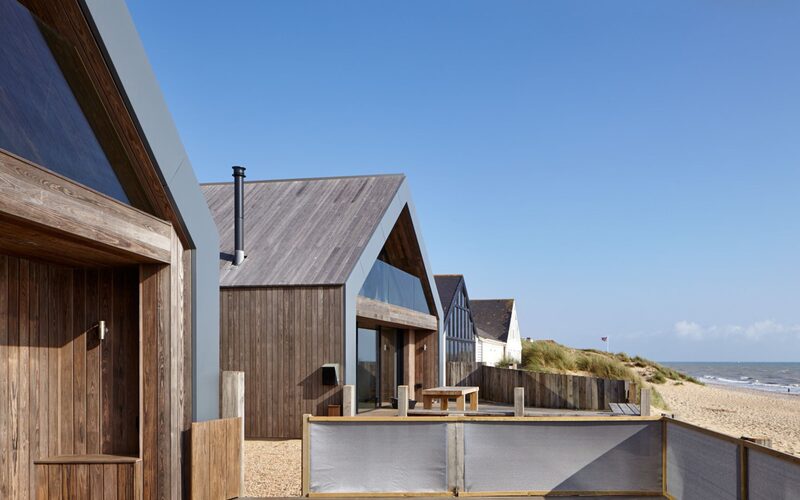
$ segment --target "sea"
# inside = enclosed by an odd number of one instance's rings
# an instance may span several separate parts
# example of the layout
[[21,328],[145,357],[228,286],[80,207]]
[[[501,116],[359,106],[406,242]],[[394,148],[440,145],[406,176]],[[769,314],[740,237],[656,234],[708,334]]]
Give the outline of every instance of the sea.
[[691,375],[707,384],[744,388],[762,391],[773,392],[796,395],[800,396],[800,362],[663,362],[662,364],[687,374]]

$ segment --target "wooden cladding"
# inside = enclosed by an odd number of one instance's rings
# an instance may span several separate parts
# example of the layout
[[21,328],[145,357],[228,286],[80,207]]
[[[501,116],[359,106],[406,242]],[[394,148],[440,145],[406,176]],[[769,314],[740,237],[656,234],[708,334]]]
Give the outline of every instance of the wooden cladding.
[[143,496],[142,483],[142,460],[137,458],[102,455],[56,457],[36,462],[35,467],[36,480],[35,499],[40,500],[82,499],[91,500],[141,500]]
[[402,307],[371,299],[361,296],[357,296],[356,309],[360,323],[367,325],[371,324],[370,320],[374,320],[375,324],[387,325],[399,328],[410,328],[426,330],[437,330],[438,320],[436,316],[423,313]]
[[[65,454],[139,454],[136,421],[138,411],[138,326],[137,271],[135,267],[109,270],[77,269],[0,255],[0,498],[29,498],[33,496],[35,481],[34,460]],[[107,321],[109,331],[104,342],[99,341],[96,325],[100,319]]]
[[7,226],[6,237],[0,237],[0,248],[14,253],[68,263],[116,264],[138,262],[170,262],[172,228],[170,224],[128,206],[15,156],[0,150],[0,224]]
[[532,407],[585,410],[609,410],[609,403],[628,402],[627,382],[622,380],[613,380],[590,377],[556,374],[540,373],[486,366],[475,363],[449,362],[447,366],[447,385],[462,386],[479,386],[481,398],[489,401],[514,404],[514,387],[525,387],[525,404]]
[[[191,424],[191,346],[188,303],[189,280],[185,278],[191,257],[182,252],[177,236],[173,236],[172,264],[95,269],[76,268],[0,255],[0,498],[33,498],[36,488],[36,472],[32,462],[56,456],[97,454],[141,456],[143,492],[145,498],[167,497],[179,498],[183,489],[182,436]],[[104,341],[100,341],[96,325],[103,319],[109,328]]]
[[[391,403],[391,399],[396,396],[397,380],[398,370],[402,369],[397,365],[398,331],[392,328],[381,328],[379,331],[379,347],[378,345],[380,360],[380,403]],[[401,334],[401,343],[405,335]],[[400,344],[401,350],[403,344]]]
[[[415,385],[423,389],[440,386],[439,375],[439,349],[438,332],[434,331],[423,331],[417,330],[414,337],[415,345]],[[415,396],[419,397],[420,393],[418,391]]]
[[243,445],[241,438],[242,418],[221,419],[192,424],[190,438],[190,464],[191,476],[189,497],[193,500],[218,500],[234,498],[240,496],[243,488],[241,482],[241,469],[243,465],[240,460],[240,452]]
[[224,288],[220,289],[221,313],[221,331],[220,362],[222,370],[245,372],[245,434],[247,438],[281,437],[286,438],[300,438],[303,414],[324,415],[328,404],[342,404],[341,387],[322,385],[322,365],[326,363],[339,363],[344,369],[344,344],[343,287],[288,287],[284,288]]
[[189,301],[191,287],[189,276],[190,255],[183,251],[177,236],[173,235],[172,261],[170,266],[154,265],[140,266],[141,373],[141,455],[143,462],[144,498],[180,498],[184,487],[185,474],[182,469],[183,455],[183,440],[191,424],[191,330],[189,326],[189,311],[185,306]]

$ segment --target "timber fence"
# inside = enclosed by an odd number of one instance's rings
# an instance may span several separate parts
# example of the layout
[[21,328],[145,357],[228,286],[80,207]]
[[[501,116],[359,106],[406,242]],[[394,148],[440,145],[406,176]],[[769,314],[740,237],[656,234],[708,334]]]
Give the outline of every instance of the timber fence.
[[585,410],[608,410],[610,403],[637,403],[637,389],[634,382],[573,375],[541,373],[524,370],[492,367],[477,363],[461,362],[448,362],[446,376],[447,386],[479,386],[481,399],[494,402],[514,404],[514,387],[523,387],[525,391],[525,401],[528,406],[547,408]]

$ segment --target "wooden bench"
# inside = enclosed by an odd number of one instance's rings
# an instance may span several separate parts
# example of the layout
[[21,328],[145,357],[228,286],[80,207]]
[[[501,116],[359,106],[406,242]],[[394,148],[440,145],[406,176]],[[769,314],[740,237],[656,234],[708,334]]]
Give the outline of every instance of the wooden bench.
[[113,500],[117,499],[134,500],[141,500],[143,496],[143,476],[142,459],[135,457],[95,454],[87,455],[69,455],[48,457],[34,460],[35,468],[36,499],[66,499],[76,498],[94,500]]
[[466,396],[469,396],[470,411],[478,411],[478,399],[479,387],[438,387],[436,388],[425,389],[422,391],[423,399],[423,405],[425,409],[432,409],[433,399],[440,399],[440,407],[442,411],[447,411],[449,405],[448,398],[456,398],[456,410],[461,411],[466,411],[465,402]]
[[641,416],[641,411],[639,405],[632,404],[628,403],[609,403],[610,408],[613,414],[616,415]]

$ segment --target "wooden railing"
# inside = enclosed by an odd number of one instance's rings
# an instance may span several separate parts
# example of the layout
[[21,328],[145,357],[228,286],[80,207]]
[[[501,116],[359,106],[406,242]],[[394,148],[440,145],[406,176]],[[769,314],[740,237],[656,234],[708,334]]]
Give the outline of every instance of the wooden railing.
[[241,470],[243,465],[240,459],[243,444],[241,436],[242,418],[229,418],[196,423],[192,423],[190,435],[190,499],[215,500],[235,498],[241,495]]
[[628,381],[606,379],[573,375],[540,373],[523,370],[489,367],[477,363],[447,362],[447,386],[479,386],[481,399],[501,403],[514,404],[514,387],[523,387],[525,391],[525,405],[544,408],[591,410],[609,410],[609,403],[634,402],[636,391]]
[[47,499],[138,500],[142,500],[142,462],[141,458],[104,455],[74,455],[47,458],[34,461],[36,472],[36,499]]

